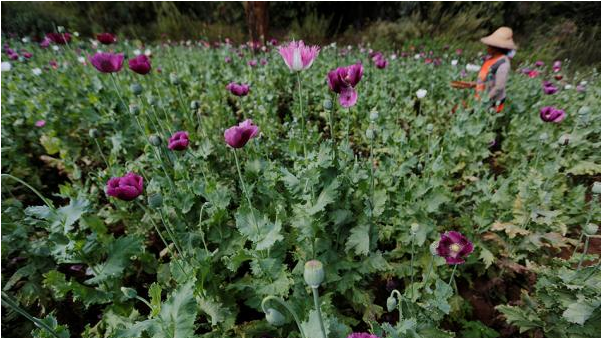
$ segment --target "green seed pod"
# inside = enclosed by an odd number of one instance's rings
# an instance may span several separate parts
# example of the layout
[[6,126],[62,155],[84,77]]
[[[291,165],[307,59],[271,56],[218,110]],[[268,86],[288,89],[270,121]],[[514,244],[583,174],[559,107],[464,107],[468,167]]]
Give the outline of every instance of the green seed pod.
[[432,132],[434,128],[433,124],[429,124],[431,123],[427,124],[426,129],[428,133],[431,133]]
[[414,223],[410,225],[412,226],[411,227],[410,229],[412,234],[416,234],[420,229],[420,228],[419,224],[415,223]]
[[596,224],[590,223],[586,225],[585,225],[583,230],[587,235],[592,236],[596,235],[598,231],[598,227]]
[[594,182],[594,184],[592,186],[592,193],[595,194],[600,195],[601,191],[601,183],[599,182]]
[[435,256],[437,255],[437,249],[439,245],[439,240],[435,241],[429,246],[429,250],[432,255]]
[[268,308],[266,314],[266,321],[270,324],[274,326],[281,326],[285,323],[285,318],[282,313],[277,310],[273,308]]
[[394,311],[397,306],[397,299],[393,296],[389,296],[386,303],[387,304],[387,308],[388,312]]
[[418,163],[417,165],[417,169],[420,173],[423,169],[423,167],[422,163]]
[[100,134],[98,130],[94,128],[93,128],[89,130],[89,136],[92,138],[97,138],[101,135]]
[[148,203],[151,208],[156,209],[157,209],[161,207],[163,202],[162,196],[160,193],[156,193],[151,195],[148,197]]
[[311,260],[305,263],[304,272],[304,278],[307,285],[313,288],[318,288],[324,279],[324,273],[323,266],[321,262],[316,260]]
[[379,117],[379,115],[378,111],[372,111],[369,116],[370,121],[373,122],[377,121]]
[[333,104],[332,100],[329,99],[325,99],[323,102],[323,108],[326,110],[331,110],[333,106]]
[[199,102],[195,100],[194,100],[190,102],[190,109],[193,110],[198,110],[200,106]]
[[570,143],[571,137],[569,134],[564,134],[559,138],[558,143],[561,146],[566,146]]
[[134,104],[130,104],[129,109],[130,113],[134,115],[138,115],[140,111],[140,107],[138,105]]
[[161,145],[162,141],[161,137],[157,135],[151,135],[149,138],[149,143],[152,145],[157,147]]
[[132,288],[122,287],[121,288],[121,292],[129,299],[135,298],[137,295],[137,294],[136,290]]
[[375,138],[375,130],[374,130],[371,128],[370,128],[366,130],[366,135],[367,139],[372,140]]
[[548,137],[548,134],[544,132],[545,133],[540,134],[539,140],[542,142],[543,142],[547,141]]
[[180,80],[178,76],[174,73],[170,73],[169,78],[171,83],[176,86],[180,84]]
[[157,101],[154,96],[150,95],[147,98],[147,103],[152,106],[155,106],[157,102]]
[[130,88],[131,92],[135,95],[138,96],[143,93],[143,88],[140,84],[136,83],[132,84],[131,83]]

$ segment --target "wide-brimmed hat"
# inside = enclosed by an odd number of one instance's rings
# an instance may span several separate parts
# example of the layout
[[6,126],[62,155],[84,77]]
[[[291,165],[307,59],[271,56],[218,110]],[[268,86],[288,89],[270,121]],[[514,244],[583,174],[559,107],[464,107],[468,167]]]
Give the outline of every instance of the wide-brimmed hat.
[[513,34],[512,29],[508,27],[500,27],[494,32],[490,35],[482,38],[479,40],[483,43],[490,46],[507,49],[514,50],[518,49],[512,38]]

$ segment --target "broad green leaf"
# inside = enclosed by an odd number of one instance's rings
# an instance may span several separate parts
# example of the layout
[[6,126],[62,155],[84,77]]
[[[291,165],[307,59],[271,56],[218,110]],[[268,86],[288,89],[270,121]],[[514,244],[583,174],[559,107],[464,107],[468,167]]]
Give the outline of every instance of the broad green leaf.
[[125,267],[129,265],[130,257],[138,253],[142,252],[142,242],[139,237],[131,236],[127,236],[119,238],[113,242],[110,243],[107,250],[108,254],[108,257],[106,261],[93,267],[96,276],[86,281],[86,284],[97,284],[105,281],[110,278],[116,278],[121,276]]
[[194,282],[191,281],[181,286],[172,293],[165,303],[162,304],[160,313],[158,317],[161,323],[161,334],[154,337],[187,338],[193,337],[195,329],[194,322],[197,315],[197,304],[193,292],[193,286]]
[[481,251],[479,256],[480,260],[481,258],[485,264],[485,267],[488,268],[495,261],[495,257],[493,255],[488,249],[481,245],[481,247],[480,245]]
[[282,240],[283,236],[280,234],[281,228],[281,224],[279,220],[273,223],[267,217],[267,215],[261,215],[257,210],[240,208],[236,215],[236,225],[240,233],[256,244],[256,250],[264,250],[270,248],[278,241]]
[[370,239],[369,238],[369,224],[363,224],[355,227],[351,229],[351,233],[347,240],[345,247],[346,251],[354,250],[356,255],[367,255],[369,252]]
[[569,322],[577,324],[582,325],[590,318],[592,314],[595,309],[596,308],[586,303],[580,302],[576,302],[569,305],[566,310],[561,315]]
[[308,206],[307,211],[308,215],[313,215],[321,211],[329,204],[335,201],[337,197],[337,190],[340,184],[338,180],[334,179],[326,188],[324,188],[313,205]]
[[156,283],[152,283],[149,289],[149,294],[150,302],[152,309],[151,313],[151,317],[155,317],[160,313],[161,307],[161,297],[162,289],[161,287],[158,283],[154,282]]

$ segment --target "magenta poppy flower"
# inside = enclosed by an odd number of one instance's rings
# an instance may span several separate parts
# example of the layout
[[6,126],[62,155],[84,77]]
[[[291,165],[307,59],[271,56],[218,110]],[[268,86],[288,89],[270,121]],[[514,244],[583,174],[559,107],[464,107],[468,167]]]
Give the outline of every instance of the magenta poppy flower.
[[566,114],[564,110],[558,109],[554,107],[548,106],[546,106],[540,109],[540,117],[544,122],[559,123],[566,117]]
[[17,60],[19,56],[17,53],[12,53],[14,54],[9,54],[8,56],[10,60]]
[[46,125],[46,121],[44,120],[39,120],[35,122],[35,126],[39,128],[44,127]]
[[106,195],[114,197],[125,201],[129,201],[133,200],[143,193],[143,178],[135,173],[129,172],[125,176],[121,177],[114,177],[110,179],[107,183],[106,190]]
[[150,60],[146,55],[142,54],[133,58],[128,61],[129,68],[133,71],[139,74],[144,75],[148,74],[151,70],[151,64]]
[[463,51],[461,50],[463,49],[456,49],[456,55],[461,55]]
[[561,74],[558,74],[554,75],[554,78],[558,81],[562,80],[563,79],[563,75]]
[[349,338],[381,338],[377,336],[369,333],[351,333],[351,334],[346,337]]
[[238,84],[234,82],[230,82],[226,87],[226,89],[230,91],[233,94],[240,97],[248,95],[250,88],[251,87],[247,84]]
[[285,63],[291,71],[302,71],[310,68],[314,61],[318,55],[320,50],[320,46],[306,46],[303,41],[293,41],[278,47],[278,51]]
[[268,62],[267,61],[265,58],[263,58],[260,60],[260,64],[263,66],[267,65]]
[[71,40],[71,34],[69,33],[62,33],[64,34],[58,33],[47,33],[45,37],[56,44],[60,44],[62,45],[70,42]]
[[538,76],[539,74],[539,72],[535,70],[531,70],[527,75],[531,78],[534,78]]
[[340,67],[329,72],[327,78],[328,84],[330,89],[339,95],[339,102],[343,107],[348,108],[356,104],[357,100],[357,93],[354,88],[361,79],[363,74],[363,65],[359,63],[345,67]]
[[536,67],[540,67],[544,66],[544,62],[539,60],[535,62],[535,65]]
[[188,132],[184,131],[180,131],[176,132],[169,138],[168,143],[168,148],[171,150],[175,150],[179,151],[184,150],[188,147],[189,143],[189,136]]
[[11,48],[7,47],[4,50],[7,55],[16,54],[16,51]]
[[388,61],[386,59],[382,58],[379,59],[375,61],[375,66],[379,69],[385,69],[388,65]]
[[552,84],[550,82],[548,85],[544,84],[543,89],[543,90],[546,95],[550,95],[555,94],[558,90],[558,88]]
[[473,245],[465,236],[458,232],[454,231],[449,231],[442,234],[438,245],[436,249],[438,255],[446,259],[447,264],[452,265],[465,263],[464,257],[465,259],[474,249]]
[[41,48],[45,48],[49,47],[51,40],[49,38],[45,37],[40,43],[39,45]]
[[107,32],[103,33],[97,34],[97,40],[101,43],[105,45],[109,45],[114,43],[117,41],[116,36],[110,33],[105,33]]
[[562,62],[558,60],[553,63],[553,71],[555,72],[559,72],[561,70]]
[[253,59],[249,61],[248,62],[247,64],[252,67],[258,66],[257,65],[257,60]]
[[227,63],[231,63],[232,60],[231,57],[227,56],[224,58],[224,62]]
[[259,127],[253,124],[253,120],[247,119],[239,124],[239,125],[228,128],[224,133],[224,137],[227,144],[234,148],[241,148],[246,145],[249,140],[258,136],[259,132]]
[[29,52],[25,52],[22,54],[24,58],[29,59],[33,56],[33,54]]
[[49,60],[49,64],[53,69],[57,69],[58,68],[58,64],[55,60],[51,60],[50,62]]
[[91,64],[99,71],[103,73],[112,73],[120,71],[123,65],[124,55],[123,53],[116,54],[112,53],[104,52],[98,52],[93,56],[89,58]]
[[578,84],[575,88],[577,92],[581,93],[585,92],[586,88],[584,85],[579,84],[579,86]]

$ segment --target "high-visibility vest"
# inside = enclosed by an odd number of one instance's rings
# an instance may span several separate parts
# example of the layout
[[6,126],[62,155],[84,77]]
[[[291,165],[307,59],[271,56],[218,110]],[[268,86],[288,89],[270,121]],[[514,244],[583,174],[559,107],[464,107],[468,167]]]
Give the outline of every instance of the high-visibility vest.
[[[495,81],[495,74],[497,70],[502,64],[506,62],[506,59],[503,54],[489,59],[485,61],[480,70],[478,75],[476,84],[475,89],[475,96],[477,99],[480,98],[480,93],[485,92],[487,83],[491,81]],[[495,106],[497,112],[502,112],[504,105],[503,101]]]

